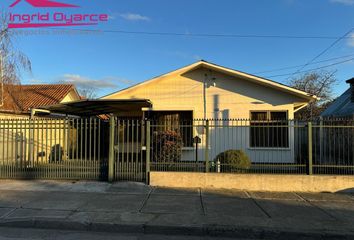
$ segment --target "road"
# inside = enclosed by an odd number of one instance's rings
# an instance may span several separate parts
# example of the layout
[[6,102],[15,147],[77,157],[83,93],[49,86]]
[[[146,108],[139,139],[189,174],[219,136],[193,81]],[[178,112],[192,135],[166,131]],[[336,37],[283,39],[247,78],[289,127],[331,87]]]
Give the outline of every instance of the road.
[[0,228],[0,240],[82,240],[112,240],[148,240],[152,239],[157,240],[201,240],[216,239],[220,240],[225,239],[231,239],[229,238],[219,238],[205,237],[183,236],[150,235],[136,234],[132,235],[132,234],[103,233],[93,232],[66,231],[54,230],[37,229],[21,228]]

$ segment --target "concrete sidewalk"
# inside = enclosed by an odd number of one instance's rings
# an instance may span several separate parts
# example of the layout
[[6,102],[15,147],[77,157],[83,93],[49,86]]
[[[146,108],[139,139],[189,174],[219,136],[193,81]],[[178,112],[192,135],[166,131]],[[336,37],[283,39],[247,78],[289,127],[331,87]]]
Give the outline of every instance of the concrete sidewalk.
[[341,239],[354,239],[354,194],[336,194],[251,192],[224,190],[182,189],[155,188],[137,183],[118,183],[112,184],[100,182],[27,181],[4,181],[0,182],[0,226],[9,227],[53,228],[57,229],[144,233],[225,236],[236,237],[280,239],[297,239],[301,238],[312,239],[326,238]]

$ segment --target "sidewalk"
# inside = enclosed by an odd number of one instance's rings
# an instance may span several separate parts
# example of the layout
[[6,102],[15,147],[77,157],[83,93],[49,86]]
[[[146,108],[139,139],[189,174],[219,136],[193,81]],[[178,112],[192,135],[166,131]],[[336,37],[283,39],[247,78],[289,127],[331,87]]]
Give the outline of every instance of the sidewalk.
[[174,189],[154,188],[138,183],[118,183],[112,184],[100,182],[27,181],[10,181],[0,180],[0,226],[65,229],[70,230],[78,230],[167,234],[165,233],[181,234],[260,238],[297,239],[303,237],[307,239],[323,237],[337,239],[354,239],[354,195],[348,194],[335,194],[250,192],[222,190],[186,189]]

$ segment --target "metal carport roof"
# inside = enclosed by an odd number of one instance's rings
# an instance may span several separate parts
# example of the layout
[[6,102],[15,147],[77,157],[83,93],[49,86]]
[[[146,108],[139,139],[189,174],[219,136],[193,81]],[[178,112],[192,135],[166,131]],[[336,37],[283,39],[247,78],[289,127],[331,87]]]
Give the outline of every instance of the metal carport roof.
[[144,108],[151,108],[152,104],[150,100],[144,99],[126,99],[112,100],[100,99],[98,100],[83,100],[64,103],[53,105],[40,107],[39,109],[47,110],[53,113],[82,116],[93,116],[105,114],[128,112],[136,111],[140,111]]

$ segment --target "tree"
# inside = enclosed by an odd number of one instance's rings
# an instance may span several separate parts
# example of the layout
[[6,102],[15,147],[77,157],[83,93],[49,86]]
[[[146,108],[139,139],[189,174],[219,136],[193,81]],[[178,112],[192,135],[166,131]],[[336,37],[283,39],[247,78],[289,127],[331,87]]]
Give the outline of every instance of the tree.
[[96,95],[97,89],[97,88],[93,86],[90,86],[88,83],[84,82],[76,81],[78,80],[74,78],[70,78],[63,76],[65,77],[57,82],[59,84],[71,84],[75,86],[80,96],[81,97],[85,99],[93,99],[97,98],[97,93]]
[[318,117],[321,113],[333,100],[333,89],[338,80],[335,77],[336,71],[323,71],[319,72],[310,72],[303,75],[297,78],[290,79],[289,85],[295,88],[306,92],[316,96],[320,98],[320,100],[311,102],[308,106],[298,111],[295,115],[296,118],[305,119],[313,118]]
[[84,97],[86,99],[95,99],[97,96],[95,88],[91,87],[87,87],[79,86],[78,89],[78,91],[81,97]]
[[[31,63],[29,59],[25,54],[20,51],[16,49],[13,43],[14,37],[14,32],[8,28],[8,14],[2,13],[0,20],[0,49],[1,69],[2,73],[1,86],[3,89],[3,84],[12,85],[18,85],[22,82],[20,80],[22,71],[26,71],[31,72]],[[11,93],[16,100],[16,94],[20,94],[13,92]],[[1,101],[4,102],[3,96],[1,96]],[[12,91],[11,86],[7,90]],[[1,93],[4,91],[1,89]]]

